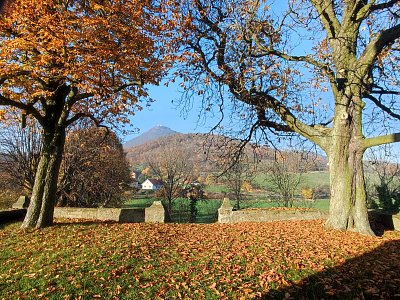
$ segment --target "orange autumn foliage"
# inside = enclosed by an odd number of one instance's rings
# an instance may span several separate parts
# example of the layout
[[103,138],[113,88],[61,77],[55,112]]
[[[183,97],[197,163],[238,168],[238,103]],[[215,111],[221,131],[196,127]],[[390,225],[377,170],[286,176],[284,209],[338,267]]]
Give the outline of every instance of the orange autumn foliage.
[[120,121],[126,121],[126,117],[137,108],[139,97],[147,96],[143,84],[158,84],[168,65],[165,54],[167,47],[159,41],[159,32],[168,32],[167,24],[161,16],[161,9],[153,6],[152,1],[96,1],[16,0],[8,3],[7,8],[0,19],[0,90],[0,106],[3,106],[0,115],[3,119],[7,117],[4,106],[22,109],[40,121],[46,113],[46,107],[56,103],[51,99],[57,90],[67,86],[71,89],[64,99],[66,112],[73,118],[86,117],[96,118],[100,121],[110,121],[117,115]]

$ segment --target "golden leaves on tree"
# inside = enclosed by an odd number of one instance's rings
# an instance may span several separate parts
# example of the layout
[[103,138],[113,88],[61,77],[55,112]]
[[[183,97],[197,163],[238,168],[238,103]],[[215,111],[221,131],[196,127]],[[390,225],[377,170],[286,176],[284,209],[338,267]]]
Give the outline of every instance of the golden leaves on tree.
[[166,40],[169,25],[161,15],[163,9],[155,7],[150,1],[75,1],[63,2],[52,0],[17,0],[10,3],[8,11],[0,20],[0,29],[2,33],[0,51],[0,94],[18,104],[32,105],[40,112],[43,108],[45,99],[51,98],[60,86],[65,85],[73,88],[68,97],[76,99],[68,104],[72,112],[96,115],[102,120],[118,115],[124,116],[140,108],[137,103],[141,97],[148,97],[143,84],[155,84],[159,82],[169,64],[166,58],[168,47]]

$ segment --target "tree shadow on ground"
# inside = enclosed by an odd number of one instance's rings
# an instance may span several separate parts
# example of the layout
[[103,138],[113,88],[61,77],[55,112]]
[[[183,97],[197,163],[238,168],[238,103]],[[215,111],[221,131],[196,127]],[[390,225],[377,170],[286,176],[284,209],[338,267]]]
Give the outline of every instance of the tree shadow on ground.
[[22,222],[24,218],[26,213],[26,209],[18,209],[14,210],[8,210],[0,211],[0,230],[2,230],[7,226],[14,223],[21,222]]
[[400,240],[384,242],[381,246],[361,256],[348,260],[342,264],[317,273],[306,278],[295,284],[279,289],[270,291],[264,295],[263,299],[400,299]]

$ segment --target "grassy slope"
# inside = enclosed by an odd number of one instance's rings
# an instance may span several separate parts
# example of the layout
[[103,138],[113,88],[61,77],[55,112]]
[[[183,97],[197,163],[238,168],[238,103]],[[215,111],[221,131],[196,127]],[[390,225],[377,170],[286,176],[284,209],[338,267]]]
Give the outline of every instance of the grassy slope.
[[328,185],[329,186],[330,177],[329,172],[325,171],[320,171],[322,172],[310,172],[303,175],[303,182],[300,184],[305,187],[308,186],[312,188],[317,188],[324,185]]
[[389,232],[382,238],[365,237],[356,234],[323,230],[321,221],[303,221],[299,222],[280,222],[257,224],[209,224],[205,225],[181,224],[170,224],[60,223],[53,227],[42,230],[23,231],[18,229],[18,223],[0,230],[0,299],[26,298],[31,299],[182,299],[223,299],[282,298],[289,295],[294,298],[318,299],[334,297],[339,299],[368,298],[392,298],[400,293],[400,260],[398,253],[400,242],[400,233]]
[[[317,172],[312,172],[306,173],[302,175],[301,180],[300,187],[306,187],[317,188],[325,185],[329,185],[329,172],[325,171],[321,171]],[[254,182],[260,187],[270,191],[274,191],[275,189],[273,185],[268,179],[268,175],[261,173],[260,173],[254,178]]]

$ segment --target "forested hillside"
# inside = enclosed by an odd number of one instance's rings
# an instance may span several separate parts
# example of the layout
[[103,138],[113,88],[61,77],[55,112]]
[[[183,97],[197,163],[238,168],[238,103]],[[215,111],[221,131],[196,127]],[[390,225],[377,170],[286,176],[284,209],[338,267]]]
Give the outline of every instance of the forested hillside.
[[[133,147],[125,148],[128,160],[132,166],[142,165],[146,162],[146,157],[154,157],[160,154],[166,144],[170,150],[184,148],[191,153],[191,159],[196,167],[200,172],[215,172],[222,171],[220,167],[216,167],[215,162],[220,161],[222,156],[226,156],[228,151],[227,138],[220,136],[212,136],[205,134],[184,134],[178,133],[173,135],[167,136],[138,145]],[[307,156],[307,169],[312,171],[317,170],[326,170],[326,166],[327,162],[325,157],[319,156],[314,153],[296,151],[281,151],[265,147],[254,147],[250,144],[243,150],[251,163],[264,163],[275,160],[277,156],[285,155],[286,156],[298,156],[300,155]]]

